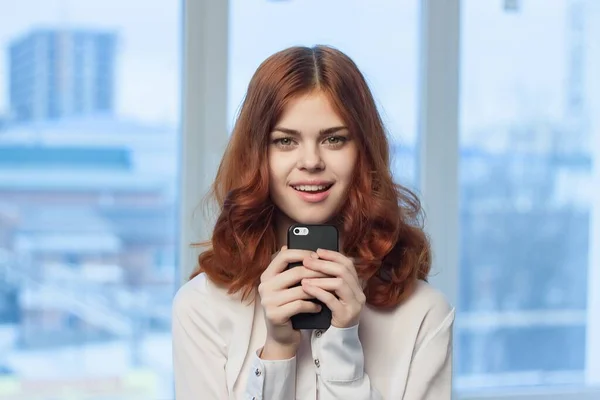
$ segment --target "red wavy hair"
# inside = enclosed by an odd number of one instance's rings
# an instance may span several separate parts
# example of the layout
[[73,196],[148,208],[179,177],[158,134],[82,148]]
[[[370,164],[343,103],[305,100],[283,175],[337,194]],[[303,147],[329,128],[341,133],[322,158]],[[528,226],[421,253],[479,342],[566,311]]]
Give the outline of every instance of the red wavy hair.
[[429,241],[422,228],[422,209],[418,197],[406,188],[394,183],[390,169],[389,146],[385,130],[368,85],[354,62],[341,51],[326,46],[292,47],[272,55],[260,65],[251,80],[230,140],[223,157],[210,193],[219,206],[219,213],[208,248],[200,254],[198,265],[191,278],[203,272],[216,284],[228,288],[230,294],[241,292],[246,299],[260,283],[260,277],[277,248],[274,224],[275,206],[270,199],[267,149],[270,133],[290,100],[296,96],[317,90],[327,95],[334,108],[358,141],[359,154],[355,177],[346,200],[336,220],[343,242],[343,254],[362,260],[357,267],[358,276],[366,281],[365,293],[368,304],[378,308],[390,308],[399,304],[411,293],[418,279],[426,280],[431,262]]

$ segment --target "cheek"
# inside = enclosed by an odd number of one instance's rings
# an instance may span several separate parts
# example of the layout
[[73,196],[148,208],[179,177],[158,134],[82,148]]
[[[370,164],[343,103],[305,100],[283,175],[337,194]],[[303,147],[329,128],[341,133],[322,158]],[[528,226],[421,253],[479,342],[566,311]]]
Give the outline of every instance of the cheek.
[[349,182],[354,174],[358,160],[356,151],[350,151],[340,154],[334,165],[337,165],[336,171],[336,175],[341,179],[347,182]]
[[289,156],[287,159],[280,154],[271,154],[269,157],[269,179],[271,184],[272,190],[279,190],[281,185],[286,184],[288,177],[290,169],[290,163]]

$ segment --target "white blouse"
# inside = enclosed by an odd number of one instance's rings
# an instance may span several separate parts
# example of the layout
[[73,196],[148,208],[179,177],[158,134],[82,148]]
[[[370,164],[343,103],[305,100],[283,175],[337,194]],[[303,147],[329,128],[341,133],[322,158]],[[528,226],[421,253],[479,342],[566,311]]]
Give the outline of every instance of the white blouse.
[[267,361],[258,357],[266,337],[264,314],[259,300],[242,302],[240,297],[228,295],[225,289],[217,287],[203,273],[182,286],[176,294],[173,305],[173,348],[176,400],[214,399],[279,400],[296,399],[301,400],[366,399],[445,400],[451,398],[452,352],[452,331],[455,310],[447,302],[441,293],[423,281],[419,282],[415,291],[404,303],[392,310],[382,311],[365,305],[358,325],[344,329],[332,327],[324,331],[310,330],[302,331],[302,341],[296,356],[290,360]]

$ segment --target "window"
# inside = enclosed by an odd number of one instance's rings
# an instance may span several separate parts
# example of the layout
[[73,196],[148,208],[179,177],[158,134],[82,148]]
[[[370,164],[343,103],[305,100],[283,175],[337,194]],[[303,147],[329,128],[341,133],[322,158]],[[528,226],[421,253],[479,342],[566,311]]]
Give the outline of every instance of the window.
[[139,1],[96,0],[83,2],[50,2],[42,0],[22,0],[17,8],[9,0],[0,0],[0,10],[14,10],[0,18],[0,398],[77,398],[152,399],[172,397],[170,310],[174,290],[179,285],[175,263],[178,246],[177,230],[180,76],[180,2],[175,0]]
[[369,2],[336,0],[324,2],[315,0],[299,1],[230,0],[229,84],[228,119],[231,127],[252,74],[263,60],[275,52],[294,45],[312,46],[318,44],[333,45],[353,58],[365,76],[373,93],[394,145],[393,162],[397,180],[406,186],[414,188],[416,179],[417,106],[418,26],[418,4],[416,0],[407,1],[379,0],[376,7]]
[[461,50],[460,157],[461,220],[459,313],[456,328],[457,389],[462,392],[541,387],[582,387],[600,384],[600,301],[600,273],[599,242],[600,186],[592,168],[600,162],[600,88],[598,84],[600,7],[594,0],[532,0],[516,2],[465,0],[462,4]]

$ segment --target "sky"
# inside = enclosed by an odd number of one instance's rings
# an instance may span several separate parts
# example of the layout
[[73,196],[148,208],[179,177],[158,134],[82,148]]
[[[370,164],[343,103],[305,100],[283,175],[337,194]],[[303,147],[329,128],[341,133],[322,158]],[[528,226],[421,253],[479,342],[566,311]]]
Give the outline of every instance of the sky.
[[[416,133],[417,88],[419,68],[418,39],[419,21],[418,0],[377,0],[370,2],[359,0],[290,0],[286,1],[252,0],[230,0],[229,120],[233,119],[251,76],[258,64],[271,53],[293,44],[331,44],[348,53],[357,63],[367,77],[392,134],[413,141]],[[464,0],[462,12],[463,26],[461,41],[461,122],[467,129],[524,118],[561,119],[563,113],[565,96],[568,85],[566,63],[569,48],[566,25],[567,5],[570,0],[521,0],[521,10],[516,13],[504,12],[501,0]],[[180,100],[181,13],[180,0],[18,0],[0,0],[0,112],[7,110],[7,68],[6,49],[9,42],[37,26],[71,25],[113,29],[120,34],[117,71],[117,110],[120,115],[148,121],[178,121]]]
[[[260,62],[271,53],[289,45],[329,43],[348,53],[365,73],[392,134],[411,143],[415,140],[417,129],[419,62],[419,0],[377,0],[369,2],[358,0],[314,0],[290,1],[234,0],[231,11],[230,78],[230,110],[235,110],[251,75]],[[505,12],[501,0],[462,0],[461,60],[460,95],[461,125],[467,130],[518,120],[531,119],[559,120],[563,118],[564,101],[568,85],[566,64],[569,48],[566,25],[568,0],[522,0],[519,12]]]
[[[365,76],[372,89],[391,132],[412,132],[416,130],[418,34],[419,23],[418,4],[417,0],[378,0],[370,2],[359,0],[332,0],[324,1],[314,0],[292,1],[234,0],[230,12],[231,20],[230,58],[231,62],[229,95],[231,112],[238,106],[250,77],[262,60],[276,51],[291,45],[304,45],[327,44],[332,45],[347,53],[357,64]],[[399,114],[393,110],[403,110]]]
[[113,30],[119,33],[117,76],[117,92],[116,105],[118,113],[123,116],[150,122],[175,122],[179,119],[180,59],[181,54],[180,43],[180,1],[173,0],[21,0],[17,2],[10,0],[0,0],[0,113],[6,112],[8,105],[7,51],[9,42],[27,33],[36,27],[74,26]]

